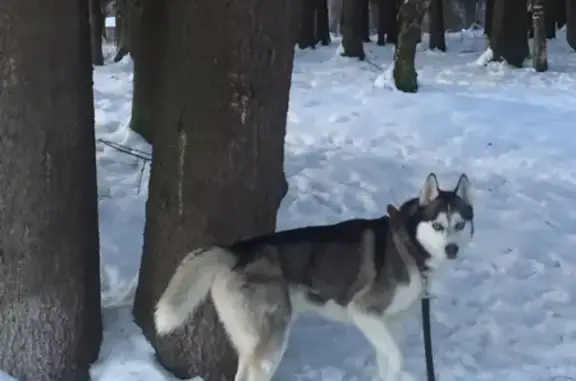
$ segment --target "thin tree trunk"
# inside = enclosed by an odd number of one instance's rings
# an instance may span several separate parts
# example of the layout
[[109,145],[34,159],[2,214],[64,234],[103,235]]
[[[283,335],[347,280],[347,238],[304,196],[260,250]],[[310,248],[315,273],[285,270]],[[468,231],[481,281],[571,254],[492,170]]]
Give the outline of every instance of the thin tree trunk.
[[576,50],[576,0],[566,0],[566,21],[567,29],[566,31],[567,41],[570,47],[574,50]]
[[378,45],[384,45],[388,43],[396,44],[398,39],[398,0],[376,0],[378,11]]
[[105,20],[101,5],[100,0],[88,0],[89,3],[91,34],[91,53],[93,65],[100,66],[104,65],[104,58],[102,48],[102,40],[105,28]]
[[154,51],[149,43],[155,36],[149,35],[155,31],[150,28],[144,28],[146,17],[151,17],[153,21],[155,16],[151,10],[151,0],[131,0],[130,9],[130,16],[131,20],[129,32],[132,50],[131,55],[134,62],[133,79],[133,96],[131,113],[130,128],[134,131],[139,134],[148,142],[152,144],[153,140],[154,132],[152,121],[152,111],[154,107],[157,93],[156,88],[157,75],[158,71],[154,64]]
[[130,43],[129,39],[130,35],[130,5],[127,3],[131,0],[117,0],[116,31],[117,33],[116,38],[117,50],[113,61],[117,62],[121,61],[124,57],[130,53]]
[[429,44],[429,50],[439,50],[445,53],[446,49],[445,36],[444,15],[444,11],[443,0],[430,0],[429,15],[429,31],[430,35]]
[[466,0],[463,2],[464,12],[464,22],[465,28],[469,28],[476,22],[477,8],[478,3],[477,0]]
[[556,7],[556,0],[548,0],[545,2],[543,2],[544,10],[544,16],[545,20],[544,22],[546,31],[545,32],[547,39],[555,39],[556,37],[557,12]]
[[[567,5],[566,0],[556,0],[555,3],[557,28],[560,29],[566,24],[566,15]],[[549,0],[552,1],[554,0]]]
[[90,41],[89,6],[87,1],[64,0],[57,2],[36,2],[33,10],[28,2],[20,0],[5,0],[0,3],[0,15],[10,15],[0,22],[0,161],[1,206],[0,224],[0,368],[20,381],[89,381],[89,366],[98,356],[101,340],[99,257],[92,73]]
[[388,2],[388,8],[390,9],[388,12],[387,32],[386,43],[397,44],[398,40],[398,33],[399,23],[398,18],[400,6],[399,5],[401,0],[384,0]]
[[301,6],[301,11],[299,23],[300,27],[300,36],[298,41],[298,45],[300,49],[315,48],[316,44],[315,32],[315,28],[316,0],[304,0],[300,2]]
[[330,36],[329,25],[329,18],[327,0],[317,0],[316,17],[316,37],[318,42],[325,46],[330,45],[331,40]]
[[485,21],[484,32],[490,39],[493,25],[494,0],[486,0],[485,17]]
[[359,0],[361,1],[362,11],[362,38],[363,42],[371,42],[370,35],[370,19],[369,4],[369,0]]
[[395,53],[394,60],[393,76],[397,89],[404,92],[416,92],[418,88],[417,75],[415,68],[415,58],[416,48],[421,35],[421,24],[424,11],[424,1],[420,0],[407,0],[400,8],[400,15],[401,25],[399,40]]
[[511,66],[521,68],[529,53],[527,30],[527,9],[525,0],[495,0],[494,4],[492,29],[490,43],[493,53],[493,60],[498,61],[503,59]]
[[386,45],[386,34],[388,29],[387,24],[388,16],[386,8],[386,0],[376,0],[377,13],[378,17],[377,32],[377,45],[382,46]]
[[[152,2],[154,16],[142,27],[153,29],[153,39],[149,42],[156,53],[154,66],[158,71],[157,103],[152,112],[154,126],[162,126],[162,132],[154,135],[154,148],[142,261],[134,308],[135,320],[156,349],[159,361],[180,378],[189,378],[197,375],[208,381],[232,381],[236,369],[236,357],[218,320],[210,300],[197,310],[191,323],[177,335],[156,338],[153,322],[153,309],[178,264],[188,252],[200,246],[231,243],[237,240],[274,231],[277,210],[287,189],[283,168],[285,128],[293,61],[293,39],[298,8],[293,0],[220,0],[200,1],[167,0]],[[227,23],[214,23],[213,18],[215,14]]]
[[343,0],[342,23],[342,30],[343,34],[342,39],[342,48],[343,46],[342,56],[351,57],[355,57],[361,60],[365,60],[365,54],[363,48],[363,13],[362,2],[365,0]]
[[328,0],[329,16],[329,26],[330,32],[335,34],[339,36],[341,35],[342,9],[342,0]]
[[532,0],[533,2],[532,7],[533,25],[534,33],[532,58],[533,56],[533,67],[538,72],[543,72],[548,70],[547,53],[547,46],[545,22],[544,9],[544,0]]

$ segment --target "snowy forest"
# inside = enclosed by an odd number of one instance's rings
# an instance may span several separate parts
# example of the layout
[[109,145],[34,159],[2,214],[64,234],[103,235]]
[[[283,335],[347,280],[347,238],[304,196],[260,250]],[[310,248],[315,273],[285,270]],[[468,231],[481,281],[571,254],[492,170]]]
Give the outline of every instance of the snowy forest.
[[[101,261],[102,230],[99,226],[99,190],[97,176],[95,121],[99,114],[93,71],[130,60],[132,88],[117,90],[118,99],[130,92],[128,128],[153,147],[153,154],[128,148],[130,156],[141,156],[134,168],[142,184],[144,170],[150,171],[139,269],[131,313],[164,370],[183,380],[198,375],[206,381],[233,381],[237,361],[211,303],[206,301],[180,334],[158,338],[153,323],[153,308],[182,257],[196,247],[229,243],[277,230],[278,212],[290,186],[284,167],[295,50],[316,52],[341,40],[338,53],[348,64],[372,63],[368,49],[393,45],[392,82],[400,93],[418,93],[421,87],[416,65],[421,55],[417,45],[440,54],[451,54],[447,33],[476,30],[488,41],[483,63],[504,62],[513,70],[532,67],[537,74],[549,71],[548,43],[559,40],[576,51],[576,0],[196,0],[37,1],[0,0],[0,344],[0,370],[19,381],[88,381],[91,366],[99,357],[103,340]],[[114,17],[114,28],[104,21]]]

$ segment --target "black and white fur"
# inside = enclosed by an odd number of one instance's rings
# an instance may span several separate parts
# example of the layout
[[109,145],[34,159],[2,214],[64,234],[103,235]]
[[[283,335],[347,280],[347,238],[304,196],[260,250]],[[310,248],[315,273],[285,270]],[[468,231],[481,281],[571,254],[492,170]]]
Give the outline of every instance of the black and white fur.
[[399,381],[403,370],[403,357],[396,339],[406,315],[418,305],[423,289],[423,277],[430,274],[447,259],[454,259],[473,237],[473,211],[468,178],[463,173],[453,191],[441,190],[435,174],[429,174],[418,198],[406,201],[392,219],[387,216],[372,220],[362,219],[345,221],[335,225],[308,227],[280,232],[239,242],[228,247],[212,247],[195,250],[182,261],[157,304],[154,315],[157,334],[166,335],[185,323],[195,309],[210,293],[220,318],[239,357],[235,381],[270,381],[284,353],[291,324],[300,311],[313,311],[329,319],[355,325],[366,337],[375,349],[379,373],[383,381]]

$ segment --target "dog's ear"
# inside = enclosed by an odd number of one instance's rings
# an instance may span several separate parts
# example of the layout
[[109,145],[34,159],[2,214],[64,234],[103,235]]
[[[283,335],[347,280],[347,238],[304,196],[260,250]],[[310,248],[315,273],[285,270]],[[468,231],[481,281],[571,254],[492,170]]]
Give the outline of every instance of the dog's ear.
[[423,187],[420,193],[419,200],[419,204],[422,206],[426,205],[438,197],[440,190],[438,180],[434,173],[430,173],[427,177]]
[[454,191],[455,194],[468,204],[472,205],[472,197],[471,193],[469,180],[466,174],[463,173],[460,177]]

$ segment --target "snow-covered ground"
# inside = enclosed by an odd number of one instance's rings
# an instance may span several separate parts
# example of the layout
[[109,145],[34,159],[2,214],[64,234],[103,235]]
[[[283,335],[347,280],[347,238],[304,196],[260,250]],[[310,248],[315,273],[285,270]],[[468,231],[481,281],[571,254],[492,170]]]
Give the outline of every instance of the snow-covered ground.
[[[285,167],[290,186],[278,216],[278,229],[334,222],[355,217],[372,217],[384,214],[386,204],[415,196],[429,171],[437,172],[442,186],[452,186],[461,172],[467,173],[475,190],[476,235],[465,256],[454,267],[443,270],[433,285],[433,335],[437,373],[440,380],[550,380],[561,376],[576,377],[576,254],[576,74],[576,54],[568,49],[563,33],[549,45],[550,71],[538,75],[531,68],[516,70],[497,63],[482,67],[475,63],[486,46],[484,38],[465,33],[448,36],[448,54],[420,51],[416,57],[421,87],[418,94],[406,94],[395,91],[388,80],[393,48],[367,44],[368,63],[337,56],[337,43],[314,51],[296,51],[288,122]],[[144,161],[119,152],[104,143],[110,141],[150,153],[150,146],[128,129],[131,97],[131,64],[128,59],[95,70],[96,134],[99,139],[97,155],[100,204],[100,221],[105,334],[100,359],[92,368],[93,381],[160,381],[173,379],[154,362],[153,351],[131,320],[129,303],[140,259],[149,168]],[[297,323],[276,377],[277,381],[300,380],[352,381],[377,379],[372,351],[358,331],[307,316]],[[420,381],[425,379],[419,315],[410,320],[403,345],[407,372]]]

